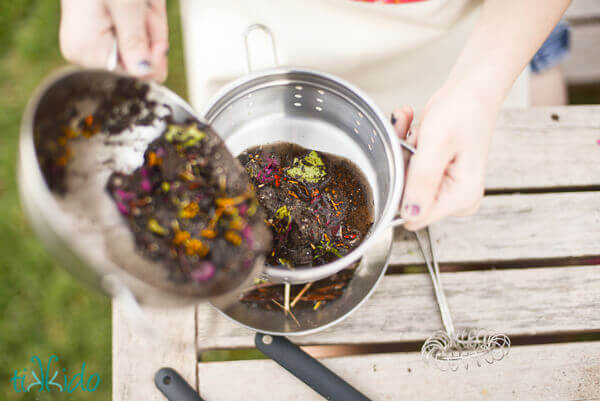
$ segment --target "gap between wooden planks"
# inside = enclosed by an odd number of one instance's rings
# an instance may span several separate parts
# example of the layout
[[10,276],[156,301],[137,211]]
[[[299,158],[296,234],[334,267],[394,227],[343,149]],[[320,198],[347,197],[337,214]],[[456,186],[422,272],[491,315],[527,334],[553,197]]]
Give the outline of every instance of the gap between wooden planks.
[[[403,353],[353,356],[324,359],[323,363],[373,400],[443,400],[447,401],[494,400],[600,400],[600,342],[513,347],[507,358],[490,366],[457,372],[441,372],[424,364],[419,353]],[[267,401],[319,401],[321,397],[274,362],[269,360],[200,363],[198,369],[199,393],[208,400],[233,401],[243,399]]]
[[[510,335],[529,336],[579,332],[591,332],[600,330],[600,266],[524,269],[446,273],[441,276],[456,327],[478,327],[505,332]],[[423,341],[442,326],[437,305],[434,300],[429,276],[424,274],[386,276],[370,299],[349,317],[335,326],[317,334],[292,338],[297,344],[351,344]],[[249,348],[254,346],[253,332],[238,326],[223,317],[209,305],[198,305],[197,316],[197,343],[200,350],[213,349]]]

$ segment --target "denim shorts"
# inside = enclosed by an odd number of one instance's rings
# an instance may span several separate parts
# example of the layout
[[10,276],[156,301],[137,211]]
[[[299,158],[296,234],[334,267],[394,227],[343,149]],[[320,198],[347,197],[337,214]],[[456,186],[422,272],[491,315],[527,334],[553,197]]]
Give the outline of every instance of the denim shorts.
[[534,73],[539,73],[557,65],[569,54],[570,46],[570,27],[568,23],[564,21],[560,21],[547,38],[530,62],[531,71]]

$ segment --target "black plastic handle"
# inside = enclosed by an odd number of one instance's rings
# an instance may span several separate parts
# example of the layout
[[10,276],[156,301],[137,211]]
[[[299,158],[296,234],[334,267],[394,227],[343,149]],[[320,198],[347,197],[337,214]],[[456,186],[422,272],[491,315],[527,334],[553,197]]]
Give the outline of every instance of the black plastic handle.
[[257,348],[325,398],[332,401],[370,401],[369,399],[314,358],[307,354],[299,347],[288,340],[284,337],[265,335],[258,332],[255,337],[255,343]]
[[154,381],[156,386],[165,396],[170,401],[204,401],[199,395],[176,371],[171,368],[161,368],[155,375]]

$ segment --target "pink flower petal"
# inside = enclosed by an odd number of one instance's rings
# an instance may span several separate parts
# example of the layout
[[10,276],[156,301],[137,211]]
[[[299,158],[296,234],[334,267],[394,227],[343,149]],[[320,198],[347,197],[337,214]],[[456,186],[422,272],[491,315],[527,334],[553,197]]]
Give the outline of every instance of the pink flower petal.
[[250,225],[246,225],[242,231],[241,233],[249,249],[253,247],[253,233],[251,228]]
[[117,206],[119,211],[124,215],[128,215],[129,213],[129,211],[126,205],[120,202],[117,202]]
[[142,189],[147,192],[150,192],[152,189],[152,185],[149,179],[143,179],[140,184]]
[[191,278],[195,281],[200,282],[204,282],[209,280],[215,275],[216,271],[216,267],[212,263],[208,262],[204,262],[199,265],[199,267],[195,269],[191,272]]
[[121,200],[126,201],[130,200],[135,199],[136,195],[132,192],[128,192],[121,189],[116,189],[115,192],[118,195]]
[[250,269],[253,265],[253,259],[249,258],[247,259],[245,259],[242,265],[242,267],[245,271],[246,270]]

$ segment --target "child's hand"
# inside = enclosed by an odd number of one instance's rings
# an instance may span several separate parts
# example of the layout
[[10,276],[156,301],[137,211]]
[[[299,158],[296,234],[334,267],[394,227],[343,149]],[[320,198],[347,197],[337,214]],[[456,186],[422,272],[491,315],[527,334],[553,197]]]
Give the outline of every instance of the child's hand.
[[408,132],[413,116],[412,108],[406,106],[393,112],[395,127],[399,136],[418,149],[409,162],[405,191],[401,208],[401,216],[406,220],[405,227],[410,230],[416,230],[448,216],[470,215],[476,212],[483,196],[485,167],[491,134],[494,129],[497,111],[494,107],[487,107],[475,96],[464,91],[441,89],[432,98],[426,107],[420,126]]
[[133,75],[163,82],[167,75],[168,30],[165,0],[61,0],[60,46],[63,56],[70,61],[88,67],[105,68],[116,39],[118,42],[121,68]]

